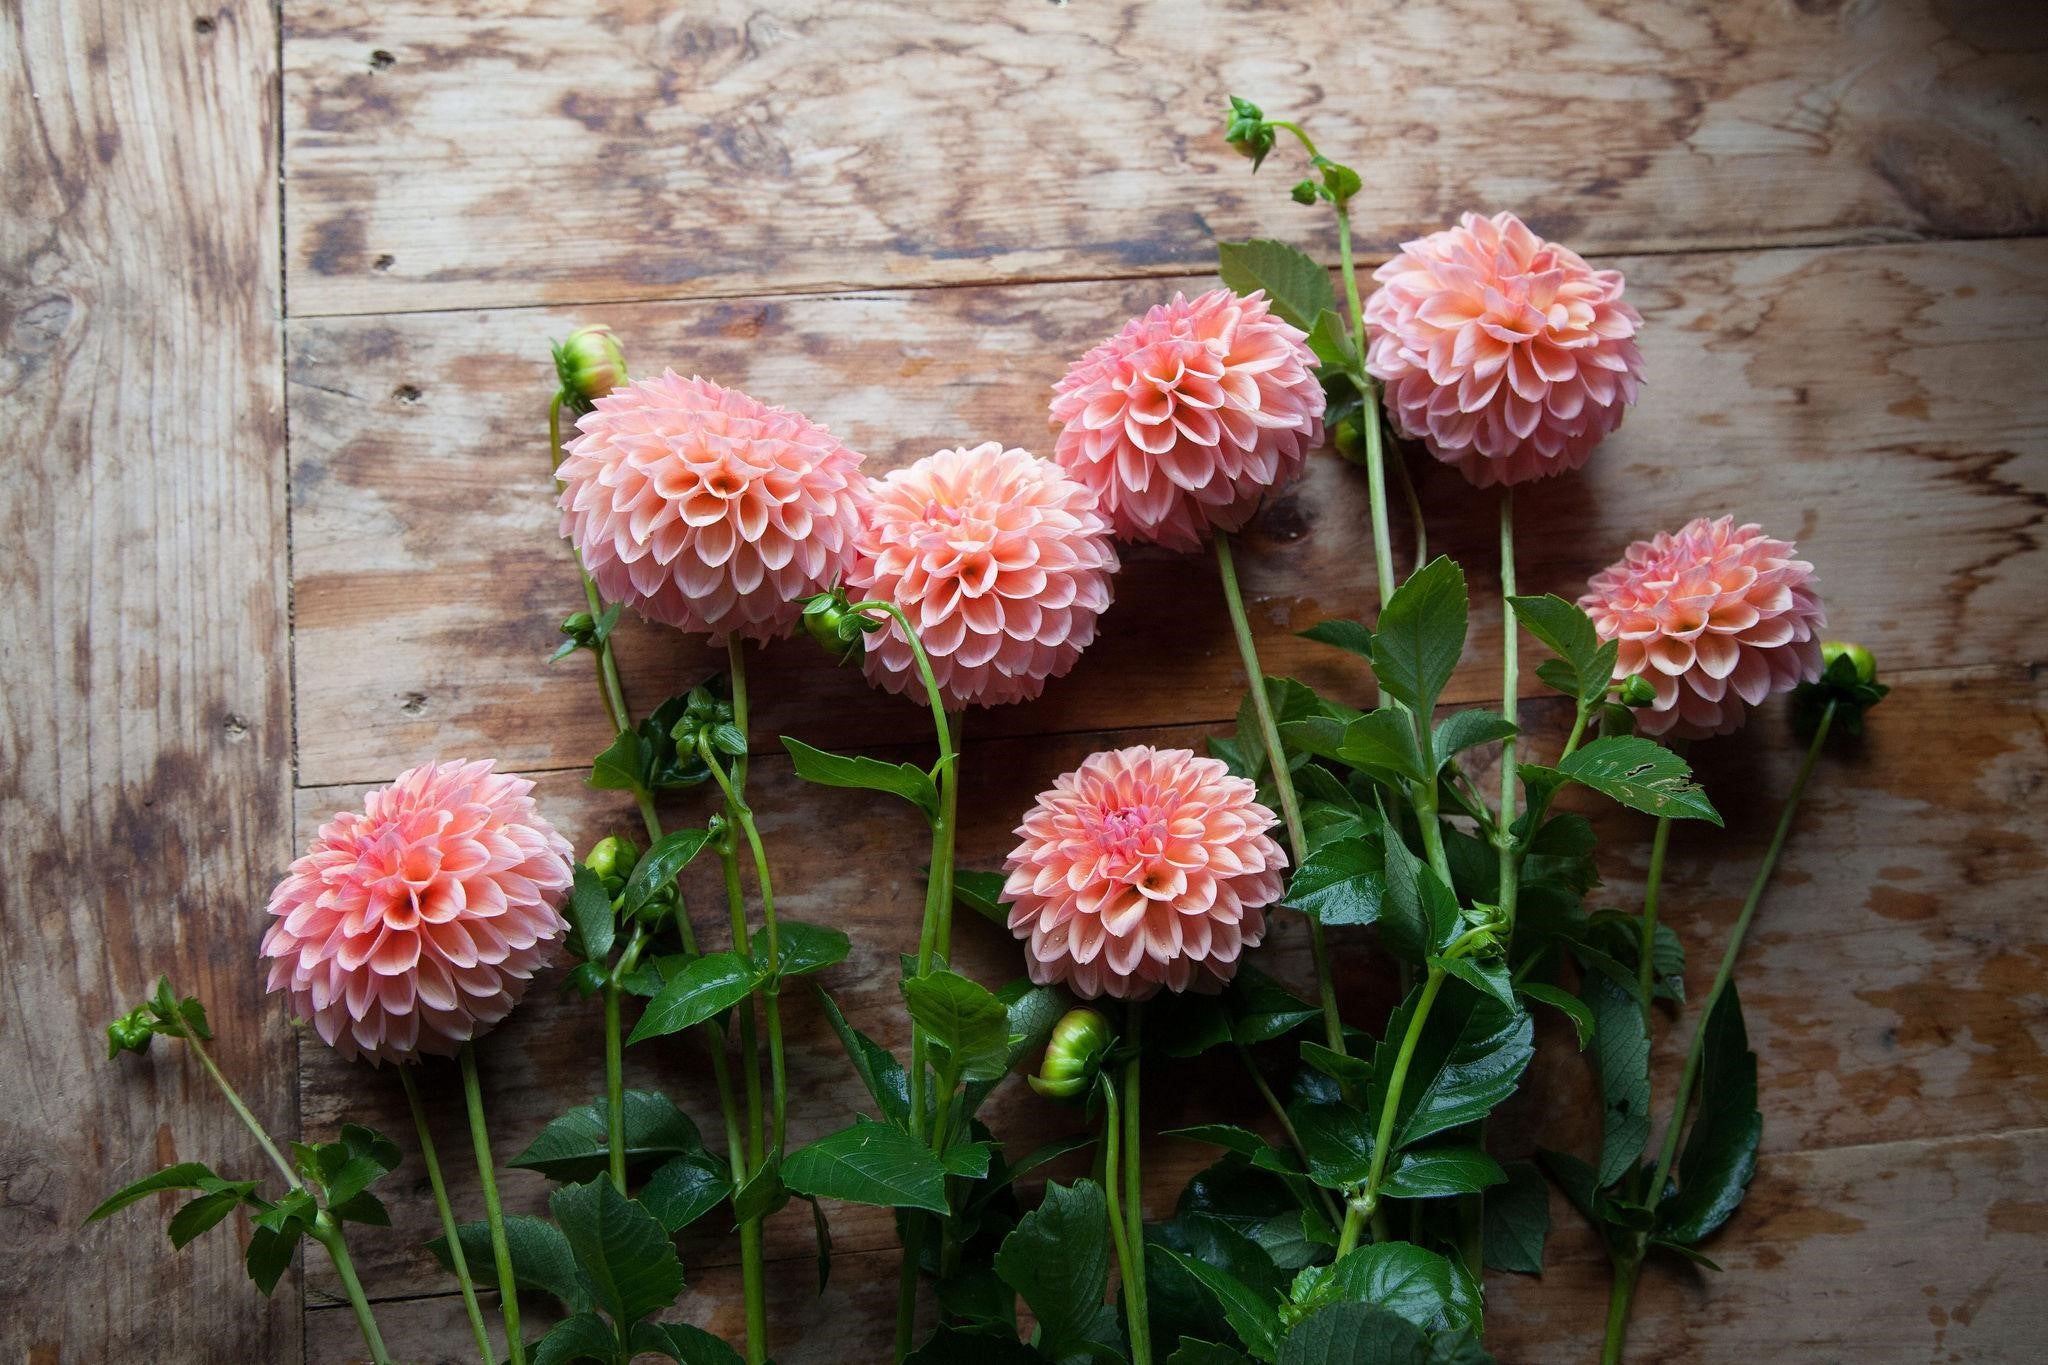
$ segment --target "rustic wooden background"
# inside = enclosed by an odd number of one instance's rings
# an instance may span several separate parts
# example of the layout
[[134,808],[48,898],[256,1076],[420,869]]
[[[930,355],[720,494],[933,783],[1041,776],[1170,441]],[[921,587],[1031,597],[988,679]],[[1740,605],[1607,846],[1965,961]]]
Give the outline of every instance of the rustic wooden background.
[[[251,965],[267,888],[322,815],[421,759],[488,753],[540,778],[545,807],[581,844],[626,819],[578,773],[605,736],[583,665],[542,666],[576,590],[546,502],[546,338],[600,319],[620,329],[637,367],[700,371],[827,421],[880,468],[991,437],[1045,449],[1044,397],[1066,361],[1149,301],[1209,284],[1214,238],[1280,234],[1335,259],[1328,216],[1287,202],[1288,156],[1255,180],[1218,136],[1227,90],[1295,115],[1363,174],[1362,245],[1374,257],[1466,208],[1508,208],[1626,275],[1647,320],[1645,401],[1587,471],[1523,498],[1524,589],[1569,591],[1637,534],[1726,511],[1795,537],[1819,569],[1837,632],[1869,642],[1896,688],[1866,740],[1829,756],[1759,927],[1741,980],[1764,1077],[1765,1161],[1747,1204],[1711,1249],[1725,1274],[1659,1265],[1639,1300],[1634,1359],[2038,1360],[2048,1348],[2048,967],[2042,675],[2048,493],[2048,10],[1993,0],[1563,0],[1254,4],[425,0],[12,0],[5,6],[4,525],[0,1058],[0,1349],[35,1362],[349,1361],[360,1348],[322,1261],[258,1300],[226,1231],[171,1256],[152,1209],[80,1231],[103,1191],[173,1158],[255,1171],[252,1145],[175,1049],[106,1064],[98,1028],[166,969],[212,1004],[222,1061],[279,1131],[324,1135],[345,1117],[407,1131],[394,1081],[303,1044]],[[1217,591],[1203,562],[1135,553],[1090,656],[1041,703],[972,718],[964,861],[991,866],[1029,794],[1088,750],[1133,736],[1196,745],[1231,716],[1240,686]],[[864,1024],[897,1039],[889,958],[913,937],[921,835],[899,810],[798,786],[772,754],[757,766],[788,913],[853,928],[857,956],[834,980]],[[1269,667],[1341,689],[1358,673],[1292,631],[1368,605],[1363,491],[1353,470],[1323,458],[1245,537],[1249,589]],[[1729,824],[1678,838],[1668,901],[1702,983],[1771,824],[1795,754],[1778,707],[1696,756]],[[886,1218],[844,1209],[830,1291],[812,1293],[807,1218],[776,1222],[778,1357],[788,1364],[881,1359],[895,1255]],[[1506,1362],[1592,1357],[1606,1276],[1594,1241],[1558,1200],[1547,1275],[1490,1281],[1492,1345]],[[485,1051],[504,1148],[597,1086],[595,1017],[543,988]],[[387,1332],[410,1359],[463,1359],[459,1308],[417,1247],[431,1215],[415,1161],[397,1176],[399,1227],[355,1239]],[[760,669],[761,729],[920,751],[922,715],[789,646]],[[1501,1141],[1583,1145],[1584,1065],[1556,1032]],[[859,1100],[812,1011],[795,1010],[795,1139],[838,1125]],[[1489,576],[1492,501],[1418,465],[1432,542]],[[637,626],[623,633],[629,690],[645,706],[709,666],[701,647]],[[690,1315],[738,1334],[731,1242],[692,1237]],[[1188,1071],[1154,1086],[1160,1126],[1252,1104],[1236,1075]],[[705,1112],[702,1058],[671,1044],[631,1053],[634,1073]],[[1612,898],[1632,902],[1645,822],[1605,815]],[[1390,998],[1370,951],[1344,937],[1349,1008],[1367,1016]],[[1458,701],[1490,697],[1499,615],[1481,609]],[[1159,1217],[1202,1153],[1160,1143],[1147,1205]],[[997,1107],[999,1130],[1028,1138],[1072,1121],[1024,1093]],[[966,927],[962,963],[991,981],[1016,972],[1009,946]],[[1283,929],[1269,960],[1296,971],[1300,943]],[[534,1206],[540,1182],[514,1174],[508,1197]]]

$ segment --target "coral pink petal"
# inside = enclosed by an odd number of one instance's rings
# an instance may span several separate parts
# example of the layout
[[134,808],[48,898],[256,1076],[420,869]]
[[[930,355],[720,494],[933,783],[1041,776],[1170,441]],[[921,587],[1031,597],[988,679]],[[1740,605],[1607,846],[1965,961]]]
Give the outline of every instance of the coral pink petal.
[[273,893],[261,952],[270,962],[268,990],[288,993],[295,1014],[346,1057],[403,1062],[424,1054],[451,1055],[507,1014],[537,970],[549,965],[567,925],[557,908],[571,885],[570,845],[536,809],[530,780],[495,772],[490,762],[419,766],[366,796],[363,813],[341,812],[325,825]]
[[1280,898],[1286,855],[1270,835],[1277,817],[1257,802],[1255,784],[1229,774],[1223,763],[1188,752],[1141,746],[1094,754],[1039,797],[1016,832],[1021,840],[1006,862],[1010,929],[1027,947],[1029,975],[1040,984],[1063,983],[1080,996],[1144,999],[1161,989],[1215,991],[1234,977],[1243,950],[1258,945],[1264,934],[1263,908]]
[[1731,517],[1694,520],[1678,531],[1631,544],[1622,560],[1594,577],[1580,600],[1602,638],[1622,641],[1614,678],[1643,675],[1657,692],[1653,705],[1637,712],[1638,726],[1645,734],[1692,739],[1731,732],[1769,695],[1820,677],[1819,635],[1827,622],[1809,563],[1797,559],[1794,544],[1766,537],[1757,525],[1735,526]]
[[1212,530],[1237,530],[1255,513],[1268,493],[1299,476],[1308,452],[1322,441],[1325,400],[1303,332],[1273,315],[1262,292],[1243,297],[1221,289],[1154,307],[1076,362],[1056,386],[1050,412],[1058,464],[1093,493],[1119,538],[1187,550],[1197,548]]
[[1438,459],[1458,467],[1477,487],[1519,483],[1581,467],[1597,444],[1618,426],[1641,385],[1642,361],[1635,339],[1642,318],[1623,298],[1620,273],[1595,270],[1574,252],[1538,238],[1510,212],[1487,218],[1467,213],[1457,225],[1407,244],[1374,274],[1381,286],[1367,302],[1368,372],[1383,382],[1388,414],[1402,435],[1421,441]]

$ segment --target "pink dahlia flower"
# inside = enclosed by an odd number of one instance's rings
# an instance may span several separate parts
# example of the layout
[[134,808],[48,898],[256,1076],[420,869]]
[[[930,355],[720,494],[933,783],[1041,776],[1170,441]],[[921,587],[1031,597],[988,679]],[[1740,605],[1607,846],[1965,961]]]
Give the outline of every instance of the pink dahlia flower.
[[1210,529],[1237,530],[1253,515],[1267,493],[1298,476],[1308,451],[1322,441],[1325,400],[1303,332],[1273,315],[1262,291],[1243,297],[1219,288],[1190,301],[1181,295],[1149,311],[1077,361],[1056,387],[1050,416],[1057,433],[1055,457],[1071,476],[1094,492],[1120,538],[1185,550],[1197,549]]
[[344,1056],[403,1062],[421,1054],[450,1055],[500,1021],[515,1006],[535,972],[547,965],[568,925],[556,909],[572,882],[569,844],[537,810],[530,780],[492,771],[493,763],[453,761],[414,768],[365,798],[363,812],[343,812],[330,819],[272,894],[262,953],[272,961],[267,990],[289,992],[293,1010]]
[[[847,582],[851,594],[893,602],[914,624],[948,706],[995,705],[1035,698],[1048,679],[1066,674],[1095,635],[1097,616],[1109,606],[1118,558],[1092,494],[1044,459],[991,442],[969,449],[943,450],[873,483]],[[870,681],[922,701],[927,696],[908,641],[895,622],[867,637],[865,668]]]
[[1384,383],[1395,426],[1480,487],[1518,483],[1579,468],[1637,398],[1643,366],[1635,338],[1642,318],[1622,297],[1624,283],[1619,271],[1595,270],[1575,252],[1537,237],[1511,212],[1487,218],[1465,213],[1459,224],[1407,244],[1374,274],[1381,285],[1364,307],[1370,336],[1367,371]]
[[1148,998],[1160,989],[1214,991],[1234,977],[1242,951],[1262,941],[1263,907],[1280,898],[1286,855],[1268,833],[1277,817],[1257,802],[1254,783],[1231,775],[1222,763],[1184,750],[1139,746],[1094,754],[1039,797],[1017,831],[1022,841],[1007,859],[1011,932],[1028,943],[1029,975],[1040,984],[1063,982],[1082,997]]
[[760,640],[786,633],[799,616],[798,600],[829,587],[842,574],[858,522],[860,456],[808,419],[700,378],[683,379],[671,371],[615,389],[582,418],[560,466],[562,526],[606,600],[626,602],[647,618],[722,640],[733,635]]
[[1637,712],[1639,729],[1648,734],[1692,738],[1729,733],[1743,724],[1748,707],[1821,675],[1820,635],[1826,614],[1812,583],[1813,565],[1796,558],[1794,544],[1765,536],[1757,525],[1734,526],[1731,517],[1693,520],[1679,532],[1632,544],[1621,561],[1593,577],[1578,604],[1588,612],[1602,638],[1620,640],[1615,679],[1641,674],[1656,689],[1655,705]]

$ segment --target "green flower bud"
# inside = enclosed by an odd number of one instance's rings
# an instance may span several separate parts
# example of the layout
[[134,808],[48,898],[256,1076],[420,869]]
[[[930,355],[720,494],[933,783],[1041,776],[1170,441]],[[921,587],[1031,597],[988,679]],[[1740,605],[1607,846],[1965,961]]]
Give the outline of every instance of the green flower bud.
[[1338,420],[1332,431],[1332,442],[1339,454],[1354,463],[1361,463],[1365,457],[1366,441],[1363,410],[1355,409]]
[[1102,1059],[1115,1041],[1115,1034],[1107,1019],[1095,1010],[1083,1007],[1071,1010],[1058,1021],[1051,1033],[1038,1074],[1028,1077],[1030,1086],[1043,1097],[1067,1100],[1083,1097],[1093,1082]]
[[802,623],[807,634],[822,648],[842,664],[859,660],[864,652],[863,635],[879,625],[853,610],[842,590],[835,590],[810,597],[803,604]]
[[560,386],[571,405],[584,408],[626,382],[628,375],[625,357],[617,337],[608,326],[596,325],[578,329],[564,342],[554,347],[554,355]]
[[734,710],[721,675],[709,683],[693,688],[686,698],[682,718],[670,729],[671,736],[683,754],[697,754],[700,737],[715,750],[733,757],[746,751],[745,739],[738,729]]
[[1638,709],[1652,705],[1656,699],[1655,689],[1648,679],[1640,675],[1631,675],[1620,684],[1617,690],[1618,700],[1625,706]]
[[592,847],[583,859],[584,865],[599,876],[609,891],[616,895],[618,889],[630,875],[640,856],[640,850],[632,840],[619,836],[608,836]]
[[109,1060],[115,1058],[124,1050],[140,1054],[148,1052],[154,1031],[148,1006],[142,1005],[117,1019],[107,1027]]
[[1840,641],[1827,641],[1822,644],[1821,651],[1825,672],[1833,674],[1838,660],[1847,659],[1854,676],[1853,681],[1868,684],[1876,682],[1877,672],[1874,657],[1868,649],[1858,644]]
[[1235,96],[1230,96],[1225,138],[1239,153],[1253,161],[1255,171],[1272,149],[1275,141],[1275,130],[1265,123],[1262,111],[1259,106]]
[[1291,197],[1297,204],[1308,205],[1314,204],[1319,196],[1319,188],[1313,179],[1302,179],[1291,188]]

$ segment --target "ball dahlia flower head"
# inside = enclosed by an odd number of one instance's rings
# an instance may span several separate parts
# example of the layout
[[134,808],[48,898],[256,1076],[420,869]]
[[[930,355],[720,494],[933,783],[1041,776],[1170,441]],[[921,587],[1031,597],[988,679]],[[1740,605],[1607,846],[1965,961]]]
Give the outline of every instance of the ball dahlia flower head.
[[1301,472],[1308,452],[1322,442],[1325,401],[1304,332],[1273,314],[1262,291],[1244,297],[1220,288],[1190,300],[1180,295],[1137,318],[1075,363],[1057,385],[1049,414],[1057,437],[1054,456],[1071,477],[1093,491],[1120,538],[1190,551],[1213,530],[1235,531],[1251,518],[1268,492],[1289,483]]
[[1400,434],[1423,443],[1438,460],[1457,466],[1474,486],[1511,485],[1579,468],[1638,398],[1643,362],[1635,340],[1642,318],[1623,298],[1621,273],[1595,269],[1573,251],[1540,238],[1510,212],[1488,218],[1465,213],[1458,225],[1409,242],[1373,275],[1381,285],[1364,306],[1369,338],[1366,369],[1385,386],[1388,409]]
[[1619,562],[1593,577],[1578,604],[1588,613],[1602,639],[1620,641],[1614,678],[1643,677],[1656,692],[1653,704],[1636,712],[1638,728],[1646,734],[1695,739],[1732,732],[1742,725],[1751,706],[1821,676],[1821,631],[1826,625],[1825,609],[1814,587],[1812,565],[1797,558],[1794,543],[1767,537],[1756,524],[1737,525],[1727,516],[1715,520],[1695,519],[1679,530],[1632,544]]
[[1006,862],[1010,930],[1027,944],[1028,973],[1039,984],[1063,983],[1081,997],[1149,998],[1161,989],[1217,991],[1235,975],[1243,951],[1260,943],[1265,929],[1263,909],[1281,896],[1286,855],[1270,834],[1277,817],[1257,801],[1255,784],[1230,774],[1222,763],[1184,750],[1139,746],[1094,754],[1039,797],[1016,831],[1021,840]]
[[762,641],[788,632],[799,616],[799,600],[827,588],[843,574],[859,520],[861,457],[813,421],[701,378],[685,379],[669,371],[613,390],[583,416],[559,468],[561,533],[571,540],[604,598],[628,604],[646,618],[723,641],[733,635]]
[[557,908],[572,883],[569,844],[537,810],[529,779],[493,771],[491,761],[452,761],[416,767],[366,796],[362,812],[342,812],[326,823],[271,896],[261,953],[271,961],[267,990],[288,993],[295,1016],[307,1019],[323,1040],[350,1059],[402,1062],[424,1055],[450,1055],[508,1015],[536,972],[550,964],[568,926]]
[[[1048,679],[1066,674],[1095,635],[1098,616],[1109,606],[1118,558],[1093,494],[1030,452],[990,442],[968,449],[943,450],[872,483],[846,584],[852,597],[886,600],[900,608],[918,632],[946,706],[995,705],[1036,698]],[[866,637],[864,668],[871,682],[925,702],[926,691],[908,640],[895,620]]]

